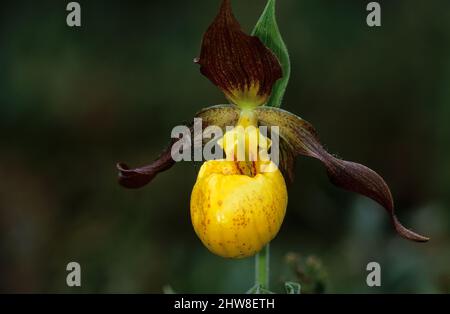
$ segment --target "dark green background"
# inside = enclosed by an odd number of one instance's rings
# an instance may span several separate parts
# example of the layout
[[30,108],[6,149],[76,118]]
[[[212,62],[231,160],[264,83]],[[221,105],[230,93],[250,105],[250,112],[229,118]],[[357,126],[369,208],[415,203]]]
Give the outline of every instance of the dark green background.
[[[82,29],[66,27],[66,1],[19,1],[1,2],[0,23],[0,292],[160,292],[166,284],[178,292],[245,292],[253,283],[253,260],[226,260],[210,254],[197,238],[190,223],[189,200],[198,167],[186,162],[161,175],[150,186],[138,191],[124,190],[117,185],[115,163],[124,160],[136,166],[150,162],[167,143],[173,126],[188,120],[201,108],[225,102],[224,97],[199,71],[192,61],[198,54],[201,36],[217,12],[219,1],[82,1]],[[372,201],[337,189],[329,183],[320,162],[303,158],[298,161],[296,182],[290,188],[288,213],[279,235],[272,243],[272,285],[278,292],[284,279],[296,279],[285,264],[285,255],[290,252],[317,256],[326,271],[326,292],[450,292],[450,1],[382,1],[382,28],[369,28],[365,23],[367,1],[278,0],[279,23],[292,58],[292,77],[283,106],[314,124],[328,150],[346,159],[361,162],[378,171],[388,182],[394,195],[399,216],[405,225],[433,238],[428,244],[410,243],[395,234],[384,211]],[[247,31],[251,30],[264,6],[265,0],[240,1],[234,0],[235,13]],[[72,260],[82,265],[82,288],[67,288],[65,266]],[[365,267],[372,260],[382,265],[382,288],[367,288]]]

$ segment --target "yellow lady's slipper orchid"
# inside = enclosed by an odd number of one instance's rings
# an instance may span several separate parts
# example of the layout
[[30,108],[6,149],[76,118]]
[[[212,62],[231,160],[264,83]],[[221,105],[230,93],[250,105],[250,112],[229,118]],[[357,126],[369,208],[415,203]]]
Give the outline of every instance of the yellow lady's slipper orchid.
[[[229,126],[236,126],[230,131],[226,132],[221,141],[221,145],[226,155],[226,160],[207,160],[201,168],[191,196],[191,218],[196,233],[207,248],[214,253],[223,257],[238,258],[254,255],[277,235],[285,215],[287,203],[287,193],[285,179],[292,182],[294,158],[300,155],[314,158],[322,162],[332,183],[343,189],[361,194],[374,200],[385,208],[396,231],[405,238],[417,242],[425,242],[430,239],[406,228],[400,223],[395,214],[393,197],[387,184],[376,172],[363,165],[339,159],[324,149],[313,126],[301,118],[289,112],[266,105],[276,81],[283,77],[283,71],[275,54],[265,46],[258,37],[245,34],[232,13],[230,0],[223,0],[219,13],[204,35],[200,57],[196,59],[202,73],[224,92],[225,96],[233,104],[206,108],[195,116],[204,120],[205,126],[214,125],[224,129]],[[155,162],[148,166],[131,169],[122,163],[118,164],[120,184],[128,188],[139,188],[147,184],[159,173],[171,168],[175,163],[171,155],[172,143]],[[271,141],[259,132],[258,126],[277,127],[280,132],[280,164],[276,165],[262,156],[268,152]],[[260,150],[249,144],[255,141]]]

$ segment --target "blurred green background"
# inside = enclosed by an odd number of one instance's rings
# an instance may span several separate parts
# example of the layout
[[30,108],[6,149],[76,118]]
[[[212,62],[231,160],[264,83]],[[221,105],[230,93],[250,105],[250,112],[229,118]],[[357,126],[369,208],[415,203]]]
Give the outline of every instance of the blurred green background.
[[[253,259],[226,260],[210,254],[197,238],[190,223],[189,199],[199,165],[183,163],[162,174],[149,187],[136,191],[121,189],[116,182],[115,162],[123,160],[136,167],[153,160],[168,141],[172,127],[190,119],[200,108],[225,102],[224,97],[200,72],[192,60],[198,55],[201,37],[217,12],[219,1],[79,1],[82,8],[82,28],[66,27],[66,1],[19,1],[1,2],[0,22],[0,292],[79,292],[160,293],[167,284],[178,292],[244,292],[253,285]],[[319,280],[321,288],[310,292],[427,293],[450,292],[450,2],[413,0],[382,1],[382,28],[369,28],[366,24],[366,1],[278,0],[279,24],[291,55],[292,77],[283,106],[314,124],[328,150],[346,159],[361,162],[378,171],[388,182],[394,194],[399,218],[407,226],[432,238],[428,244],[411,243],[396,235],[385,212],[371,200],[339,190],[330,184],[320,163],[306,158],[298,159],[296,183],[291,186],[288,212],[282,229],[272,244],[272,288],[279,292],[283,281],[301,279],[306,287]],[[246,30],[251,31],[265,4],[264,0],[238,1],[233,2],[236,15]],[[367,288],[365,266],[372,261],[380,262],[382,269],[382,288]],[[82,268],[82,288],[66,287],[66,263],[78,261]],[[309,267],[321,268],[310,279],[300,275]]]

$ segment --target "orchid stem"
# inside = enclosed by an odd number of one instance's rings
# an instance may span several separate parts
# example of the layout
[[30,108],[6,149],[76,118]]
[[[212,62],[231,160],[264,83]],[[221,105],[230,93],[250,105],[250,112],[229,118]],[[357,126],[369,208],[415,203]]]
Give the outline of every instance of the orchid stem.
[[270,246],[268,243],[255,257],[255,281],[256,285],[259,285],[261,289],[269,290],[270,269],[269,265],[270,259]]

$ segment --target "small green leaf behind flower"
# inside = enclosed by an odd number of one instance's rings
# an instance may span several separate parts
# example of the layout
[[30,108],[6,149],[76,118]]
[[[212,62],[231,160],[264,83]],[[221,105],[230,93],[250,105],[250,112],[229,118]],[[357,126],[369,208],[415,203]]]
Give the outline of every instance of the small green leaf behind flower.
[[273,86],[271,97],[265,106],[277,107],[281,107],[283,99],[290,77],[291,69],[289,53],[281,35],[276,18],[276,0],[268,0],[267,4],[251,35],[257,36],[267,48],[269,48],[277,57],[282,66],[283,77],[275,83],[274,88]]

